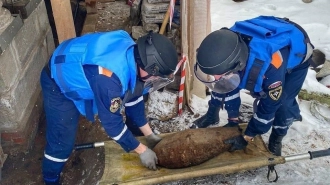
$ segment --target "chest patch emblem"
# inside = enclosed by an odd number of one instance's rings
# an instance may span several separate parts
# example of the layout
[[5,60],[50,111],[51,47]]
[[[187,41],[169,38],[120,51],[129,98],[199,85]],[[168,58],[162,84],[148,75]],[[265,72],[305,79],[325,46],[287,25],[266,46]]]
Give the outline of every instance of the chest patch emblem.
[[270,85],[269,85],[268,89],[273,89],[282,85],[282,82],[281,81],[277,81],[275,82]]
[[276,88],[269,91],[269,94],[270,98],[276,101],[281,97],[282,91],[282,86],[280,86]]
[[122,101],[120,97],[116,97],[118,98],[113,98],[110,103],[110,111],[113,113],[117,112],[120,107],[121,107]]

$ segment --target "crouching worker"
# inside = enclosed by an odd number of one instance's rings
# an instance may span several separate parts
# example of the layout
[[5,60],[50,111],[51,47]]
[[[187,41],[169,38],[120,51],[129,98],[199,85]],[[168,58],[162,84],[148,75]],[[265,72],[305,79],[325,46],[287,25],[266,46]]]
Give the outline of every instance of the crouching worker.
[[[224,94],[229,94],[233,95],[241,89],[246,89],[250,91],[251,95],[259,100],[255,112],[248,125],[243,135],[226,141],[227,143],[232,144],[232,150],[239,150],[245,148],[248,142],[253,140],[256,135],[267,133],[272,128],[268,146],[269,150],[277,156],[281,156],[282,140],[292,123],[297,120],[302,121],[299,108],[295,98],[301,89],[309,67],[313,63],[311,57],[313,47],[305,31],[298,25],[289,20],[270,16],[261,16],[248,20],[236,22],[234,26],[229,29],[225,28],[215,31],[208,35],[202,42],[197,53],[197,60],[194,70],[196,77],[214,92],[210,102],[213,103],[213,99],[219,98],[223,98]],[[211,104],[207,113],[213,113],[208,116],[210,121],[201,126],[207,126],[215,122],[210,118],[218,119],[219,109],[216,104]],[[237,110],[233,112],[238,112],[239,105],[234,104]]]
[[[59,184],[60,174],[74,147],[75,139],[78,126],[78,119],[81,114],[89,120],[94,122],[94,115],[98,114],[101,123],[108,135],[120,145],[127,152],[134,151],[139,154],[141,162],[144,166],[152,170],[156,170],[157,158],[156,154],[151,150],[161,139],[153,133],[145,117],[144,108],[143,94],[154,91],[163,87],[173,81],[173,74],[178,63],[176,49],[169,39],[162,35],[152,32],[138,39],[137,44],[133,41],[127,32],[119,30],[110,32],[88,34],[83,36],[67,40],[60,44],[54,52],[49,63],[43,70],[41,74],[41,83],[47,124],[46,135],[46,144],[42,166],[45,184]],[[136,124],[147,140],[147,146],[139,142],[124,123],[121,113],[122,107],[125,107],[126,116]]]

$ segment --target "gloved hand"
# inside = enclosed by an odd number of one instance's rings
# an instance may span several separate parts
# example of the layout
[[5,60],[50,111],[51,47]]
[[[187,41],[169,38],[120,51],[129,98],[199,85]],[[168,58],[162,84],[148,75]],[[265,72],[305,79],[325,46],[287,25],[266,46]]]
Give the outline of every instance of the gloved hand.
[[144,166],[152,170],[157,170],[156,164],[158,164],[158,159],[155,153],[156,152],[154,152],[149,148],[147,148],[144,152],[139,155],[141,162]]
[[153,133],[147,136],[146,137],[147,146],[152,149],[156,146],[156,144],[162,140],[162,138],[161,138]]
[[228,120],[228,123],[222,127],[234,127],[238,126],[239,123],[238,120]]
[[238,150],[242,150],[243,149],[247,146],[248,142],[246,141],[242,135],[241,135],[225,140],[224,143],[227,144],[232,144],[230,151]]

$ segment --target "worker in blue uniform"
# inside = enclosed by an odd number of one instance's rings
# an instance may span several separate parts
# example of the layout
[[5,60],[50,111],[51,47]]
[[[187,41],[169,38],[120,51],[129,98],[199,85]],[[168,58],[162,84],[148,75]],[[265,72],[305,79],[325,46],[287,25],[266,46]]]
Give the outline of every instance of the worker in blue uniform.
[[230,28],[223,28],[210,33],[202,42],[197,51],[197,61],[194,67],[194,72],[197,78],[212,90],[212,94],[207,113],[200,118],[194,121],[191,128],[204,128],[219,122],[219,111],[224,102],[225,107],[228,112],[228,122],[225,126],[238,126],[238,114],[240,101],[239,92],[242,89],[247,89],[250,93],[258,102],[255,108],[253,116],[250,120],[244,133],[240,136],[228,140],[225,142],[232,145],[232,150],[239,150],[245,148],[250,141],[257,135],[265,134],[272,128],[268,143],[268,147],[271,152],[277,156],[281,156],[282,142],[283,138],[294,121],[301,121],[302,119],[296,97],[301,89],[309,67],[313,62],[311,58],[313,47],[306,32],[297,24],[285,18],[281,18],[270,16],[260,16],[255,18],[243,21],[238,21]]
[[[93,117],[97,114],[107,134],[127,152],[134,151],[138,153],[142,164],[152,170],[156,170],[157,156],[151,149],[162,139],[153,133],[145,117],[143,95],[163,87],[173,81],[173,72],[177,69],[178,59],[176,49],[169,39],[162,35],[151,32],[134,42],[127,32],[120,30],[109,32],[88,34],[62,42],[55,50],[48,65],[43,69],[40,77],[47,123],[46,132],[46,144],[42,166],[43,172],[43,178],[46,184],[60,184],[60,174],[74,147],[74,143],[78,126],[78,119],[81,114],[91,121],[95,121]],[[130,121],[130,127],[136,126],[146,138],[147,146],[139,142],[133,135],[129,127],[124,123],[122,114],[123,110]]]

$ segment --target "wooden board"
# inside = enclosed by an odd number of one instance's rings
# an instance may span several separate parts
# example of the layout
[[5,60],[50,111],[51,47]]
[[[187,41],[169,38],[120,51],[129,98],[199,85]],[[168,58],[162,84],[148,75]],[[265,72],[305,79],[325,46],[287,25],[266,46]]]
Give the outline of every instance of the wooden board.
[[[244,151],[226,152],[206,162],[196,166],[178,169],[169,169],[158,167],[158,171],[147,170],[140,162],[138,154],[134,153],[126,153],[118,144],[113,141],[109,141],[105,143],[105,168],[104,173],[100,182],[99,185],[122,184],[130,184],[134,185],[151,184],[163,183],[171,181],[179,180],[218,174],[227,174],[267,166],[270,164],[283,164],[285,162],[283,157],[275,157],[268,151],[261,137],[259,135],[252,144],[251,142]],[[172,133],[167,134],[161,134],[160,137],[171,137]],[[138,139],[143,143],[145,143],[145,137],[139,137]]]
[[71,38],[76,37],[75,28],[74,26],[72,13],[70,1],[64,0],[51,0],[51,4],[55,23],[56,31],[58,36],[59,44],[63,41]]

